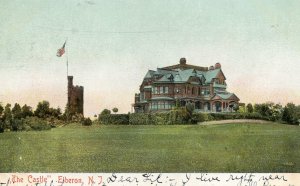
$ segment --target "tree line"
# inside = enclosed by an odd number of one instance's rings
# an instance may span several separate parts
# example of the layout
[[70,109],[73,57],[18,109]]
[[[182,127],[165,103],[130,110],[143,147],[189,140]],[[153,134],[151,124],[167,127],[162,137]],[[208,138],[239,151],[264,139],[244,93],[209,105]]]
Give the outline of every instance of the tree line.
[[51,107],[49,102],[44,100],[38,103],[34,111],[32,107],[25,104],[22,106],[16,102],[13,106],[8,102],[4,107],[0,102],[0,132],[3,132],[5,130],[10,130],[14,131],[23,130],[27,127],[32,128],[44,129],[40,127],[44,125],[46,129],[48,129],[57,125],[63,124],[69,121],[81,122],[85,125],[91,125],[92,121],[88,118],[84,118],[83,115],[68,112],[66,108],[64,114],[59,107],[55,108]]
[[[300,120],[300,105],[296,105],[293,103],[289,103],[284,106],[280,104],[276,104],[272,102],[265,102],[267,103],[254,104],[248,103],[247,105],[245,104],[235,105],[232,112],[221,112],[217,113],[211,112],[200,112],[195,109],[195,105],[192,103],[187,103],[185,106],[181,107],[180,104],[176,104],[170,111],[159,114],[155,112],[144,113],[140,113],[135,116],[130,116],[129,119],[126,115],[133,115],[131,114],[111,114],[111,110],[105,109],[100,113],[98,119],[100,123],[107,124],[118,124],[126,123],[130,124],[140,122],[140,124],[151,123],[150,121],[152,116],[155,118],[157,116],[161,118],[166,118],[163,121],[167,123],[190,124],[206,121],[218,120],[231,119],[256,119],[274,121],[281,123],[294,124],[292,125],[299,124]],[[116,113],[117,110],[111,109]],[[156,121],[151,122],[156,124]],[[159,122],[162,124],[163,122]]]
[[293,103],[288,103],[284,106],[278,103],[276,104],[272,102],[268,102],[264,103],[251,105],[253,104],[249,103],[245,106],[240,106],[238,110],[238,112],[243,113],[247,113],[245,112],[251,113],[255,113],[259,114],[264,117],[268,118],[271,121],[276,121],[291,124],[299,124],[300,120],[300,105],[296,105]]

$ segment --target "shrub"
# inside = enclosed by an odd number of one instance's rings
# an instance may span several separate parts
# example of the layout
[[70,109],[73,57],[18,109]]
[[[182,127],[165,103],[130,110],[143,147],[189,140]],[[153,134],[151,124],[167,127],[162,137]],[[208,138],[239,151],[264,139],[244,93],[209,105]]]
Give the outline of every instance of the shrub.
[[99,122],[102,124],[121,124],[125,125],[129,124],[129,115],[127,114],[112,114],[114,115],[109,114],[105,114],[103,115],[99,115]]
[[150,116],[154,117],[152,118],[155,124],[160,125],[168,125],[172,124],[169,118],[169,114],[170,116],[169,112],[162,112],[160,113],[155,113]]
[[84,116],[81,114],[77,113],[73,115],[72,116],[71,120],[74,122],[82,122],[84,120]]
[[205,114],[201,113],[193,113],[191,122],[194,123],[202,122],[206,121],[207,117],[205,117]]
[[129,115],[129,124],[134,125],[148,125],[155,124],[153,120],[153,115],[152,117],[150,113],[133,113]]
[[[31,128],[29,129],[36,130],[47,130],[51,129],[51,125],[45,120],[41,119],[37,117],[28,117],[23,120],[24,127],[26,130],[26,126],[28,126]],[[28,130],[28,127],[27,128]]]
[[48,118],[46,118],[46,120],[50,125],[53,129],[54,128],[58,126],[61,126],[67,124],[65,122],[61,120],[56,118],[57,117],[52,116]]
[[261,114],[257,112],[252,112],[254,113],[246,113],[242,116],[244,116],[243,119],[251,119],[266,120],[270,120],[269,117],[261,115]]
[[84,118],[81,122],[82,125],[85,126],[91,126],[92,124],[92,122],[90,118]]
[[189,103],[186,104],[185,109],[188,113],[190,118],[192,117],[192,114],[195,108],[195,105],[194,104],[189,102]]
[[21,131],[25,129],[24,121],[20,119],[13,119],[12,122],[12,130],[15,131]]
[[4,123],[0,118],[0,133],[3,133],[4,131]]

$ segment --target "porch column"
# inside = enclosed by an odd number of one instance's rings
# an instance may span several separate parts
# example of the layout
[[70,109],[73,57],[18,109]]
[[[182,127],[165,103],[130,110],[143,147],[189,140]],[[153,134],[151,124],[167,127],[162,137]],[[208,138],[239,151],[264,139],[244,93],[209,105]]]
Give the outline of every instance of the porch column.
[[221,112],[223,112],[224,102],[222,100],[221,105]]

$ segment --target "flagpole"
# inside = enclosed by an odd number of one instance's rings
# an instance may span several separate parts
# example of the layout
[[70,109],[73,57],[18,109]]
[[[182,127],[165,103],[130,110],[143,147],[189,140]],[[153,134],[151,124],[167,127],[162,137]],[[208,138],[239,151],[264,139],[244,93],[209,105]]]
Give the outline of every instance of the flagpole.
[[67,66],[67,78],[68,76],[68,56],[66,54],[67,60],[66,64]]
[[[67,78],[68,76],[68,47],[66,47],[66,55],[67,63],[66,61],[67,69]],[[65,45],[68,39],[67,37],[65,43]]]
[[[65,52],[66,50],[66,59],[67,73],[68,88],[67,91],[67,108],[66,109],[68,110],[67,115],[67,122],[69,119],[69,113],[70,109],[69,111],[70,106],[70,102],[69,91],[69,86],[68,71],[68,48],[67,46]],[[68,38],[66,38],[65,45],[66,43]]]

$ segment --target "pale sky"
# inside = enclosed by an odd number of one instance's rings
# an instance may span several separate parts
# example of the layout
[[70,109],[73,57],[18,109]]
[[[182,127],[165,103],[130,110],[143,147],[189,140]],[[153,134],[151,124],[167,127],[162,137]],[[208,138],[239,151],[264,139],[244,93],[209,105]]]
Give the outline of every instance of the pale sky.
[[[182,56],[187,58],[187,63],[202,66],[210,66],[219,61],[222,65],[222,69],[227,79],[228,91],[233,92],[240,98],[241,102],[261,103],[267,101],[284,104],[288,102],[300,103],[300,77],[299,73],[300,65],[300,0],[250,0],[246,1],[236,0],[132,0],[25,0],[0,0],[0,7],[0,101],[4,105],[8,102],[13,104],[17,102],[35,107],[39,101],[48,100],[53,107],[65,108],[67,98],[66,55],[69,59],[69,74],[74,76],[74,84],[84,86],[85,116],[93,116],[105,108],[111,109],[116,106],[121,114],[131,111],[131,104],[134,100],[134,95],[138,90],[144,76],[149,69],[177,64]],[[56,52],[62,45],[68,37],[66,48],[67,54],[60,58],[56,57]]]

